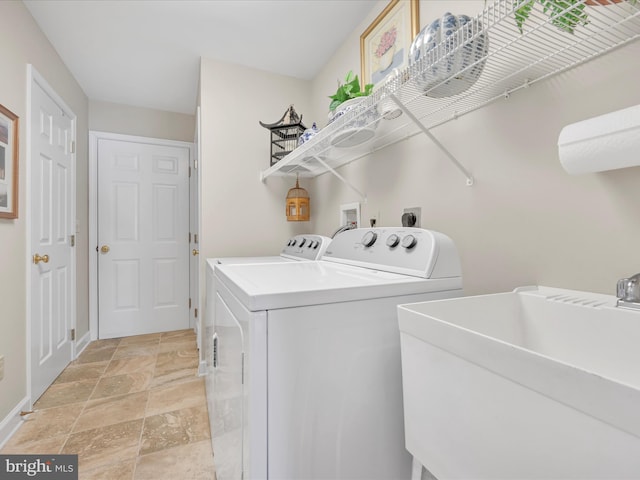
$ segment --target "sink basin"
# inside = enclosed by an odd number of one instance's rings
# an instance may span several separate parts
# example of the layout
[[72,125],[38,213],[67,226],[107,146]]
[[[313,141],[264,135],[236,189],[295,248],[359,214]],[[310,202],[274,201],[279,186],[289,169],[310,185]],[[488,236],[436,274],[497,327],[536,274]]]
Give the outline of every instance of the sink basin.
[[616,308],[613,296],[544,287],[526,287],[507,293],[435,301],[398,306],[401,341],[406,446],[410,453],[437,478],[535,479],[640,478],[640,311]]

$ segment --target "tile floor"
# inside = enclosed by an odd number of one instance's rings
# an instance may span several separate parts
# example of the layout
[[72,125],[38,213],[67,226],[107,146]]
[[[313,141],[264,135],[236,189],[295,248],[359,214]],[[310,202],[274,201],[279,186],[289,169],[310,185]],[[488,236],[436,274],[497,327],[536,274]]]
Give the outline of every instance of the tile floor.
[[215,479],[204,379],[196,377],[198,361],[195,335],[192,330],[170,332],[96,341],[91,343],[76,360],[69,365],[34,405],[35,413],[26,417],[25,422],[4,447],[0,453],[41,454],[46,453],[79,454],[79,479],[130,480],[162,479],[205,480]]

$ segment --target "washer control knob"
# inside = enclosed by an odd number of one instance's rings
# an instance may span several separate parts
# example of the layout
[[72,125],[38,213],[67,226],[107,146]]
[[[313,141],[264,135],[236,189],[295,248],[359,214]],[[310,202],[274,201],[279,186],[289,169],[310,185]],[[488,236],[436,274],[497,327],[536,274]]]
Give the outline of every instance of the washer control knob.
[[397,234],[392,234],[387,238],[386,245],[391,248],[395,247],[399,244],[400,240]]
[[294,237],[290,243],[290,247],[291,245],[292,247],[296,245],[297,241]]
[[414,248],[417,243],[417,240],[414,235],[409,234],[405,236],[402,240],[402,246],[406,249],[410,249]]
[[376,242],[377,238],[377,233],[376,233],[372,231],[368,231],[363,237],[361,242],[365,247],[369,247],[371,246]]
[[302,238],[299,244],[299,247],[303,247],[305,245],[306,241],[306,239],[304,238]]

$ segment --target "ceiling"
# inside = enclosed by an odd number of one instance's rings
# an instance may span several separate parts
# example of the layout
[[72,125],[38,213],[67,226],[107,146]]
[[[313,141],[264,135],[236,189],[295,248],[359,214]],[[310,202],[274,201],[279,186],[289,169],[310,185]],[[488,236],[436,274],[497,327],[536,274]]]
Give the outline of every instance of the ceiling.
[[200,57],[230,62],[258,69],[308,80],[317,74],[337,49],[377,4],[375,0],[71,0],[24,0],[25,5],[84,91],[89,99],[190,114],[195,112]]

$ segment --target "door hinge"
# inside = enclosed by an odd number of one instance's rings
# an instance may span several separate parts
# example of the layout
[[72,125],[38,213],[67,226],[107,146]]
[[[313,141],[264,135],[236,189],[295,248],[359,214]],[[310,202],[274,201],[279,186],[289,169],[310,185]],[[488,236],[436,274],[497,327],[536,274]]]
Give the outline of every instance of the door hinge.
[[191,309],[192,305],[192,300],[190,297],[188,301],[189,309]]
[[197,318],[198,316],[198,308],[195,308],[194,313],[194,318]]
[[198,244],[198,234],[196,234],[198,233],[194,234],[194,243]]
[[71,329],[71,340],[74,341],[75,341],[76,337],[76,331],[75,329]]
[[75,246],[75,235],[71,235],[70,238],[70,246],[73,247]]
[[188,240],[190,244],[191,243],[191,239],[192,237],[191,232],[189,232],[188,236]]
[[196,169],[198,169],[198,160],[196,159],[194,159],[194,169],[198,170]]
[[70,144],[70,153],[75,153],[75,141],[71,141]]
[[191,166],[189,166],[188,172],[188,176],[191,177]]

